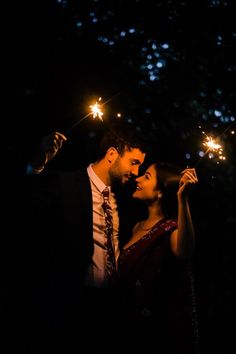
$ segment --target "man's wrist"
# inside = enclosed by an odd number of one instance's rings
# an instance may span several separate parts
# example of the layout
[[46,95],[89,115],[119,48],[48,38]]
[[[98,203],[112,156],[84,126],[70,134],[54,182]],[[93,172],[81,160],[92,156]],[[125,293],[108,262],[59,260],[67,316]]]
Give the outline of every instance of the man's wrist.
[[44,166],[37,168],[39,167],[35,168],[34,165],[33,167],[31,163],[28,163],[26,169],[26,174],[28,175],[35,174],[39,174],[43,171],[44,167]]

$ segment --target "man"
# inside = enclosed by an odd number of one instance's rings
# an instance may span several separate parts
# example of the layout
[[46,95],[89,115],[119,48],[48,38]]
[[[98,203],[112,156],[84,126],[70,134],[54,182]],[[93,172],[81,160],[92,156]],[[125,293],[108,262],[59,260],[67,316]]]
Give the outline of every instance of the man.
[[[45,164],[55,155],[66,140],[65,136],[57,132],[47,138],[43,143],[36,158],[27,169],[27,174],[36,173],[36,185],[31,194],[27,210],[23,213],[26,217],[25,228],[30,231],[27,241],[27,248],[30,254],[29,263],[34,273],[30,272],[28,276],[33,278],[33,305],[37,309],[40,320],[36,320],[37,323],[45,321],[50,326],[50,330],[62,323],[65,316],[71,321],[73,317],[73,307],[82,304],[79,313],[83,319],[79,324],[85,327],[84,334],[89,326],[94,328],[93,334],[97,333],[97,329],[104,329],[106,320],[101,309],[109,308],[107,302],[111,300],[110,285],[108,239],[106,223],[106,216],[103,207],[104,201],[103,192],[106,188],[110,191],[109,202],[112,213],[112,246],[116,261],[119,255],[119,248],[118,235],[121,222],[116,199],[112,188],[117,184],[124,185],[134,176],[138,175],[139,168],[145,159],[146,149],[145,142],[132,127],[114,125],[104,135],[99,146],[97,160],[86,168],[78,171],[58,173],[48,173],[44,168]],[[84,307],[85,311],[80,312]],[[93,321],[92,325],[89,321]]]

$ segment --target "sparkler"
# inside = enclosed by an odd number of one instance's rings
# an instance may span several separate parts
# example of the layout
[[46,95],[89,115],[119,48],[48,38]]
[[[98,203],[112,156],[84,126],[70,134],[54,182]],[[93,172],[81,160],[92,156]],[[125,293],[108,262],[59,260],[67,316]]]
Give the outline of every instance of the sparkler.
[[[223,148],[213,137],[208,135],[203,131],[202,134],[206,135],[206,139],[203,143],[203,145],[207,147],[207,149],[198,161],[195,166],[195,169],[197,166],[204,157],[210,152],[218,154],[219,159],[221,160],[225,160],[226,158],[223,154]],[[209,154],[209,158],[213,158],[213,154]]]
[[[79,120],[74,123],[65,133],[65,136],[69,132],[76,126],[80,124],[81,122],[87,118],[92,115],[93,119],[99,118],[102,122],[103,120],[102,115],[103,117],[103,112],[102,112],[100,107],[101,105],[97,102],[94,104],[89,106],[90,110],[91,111]],[[101,101],[101,97],[99,97],[98,101]]]
[[[102,121],[103,121],[102,117],[103,113],[100,108],[100,106],[97,102],[94,105],[90,105],[91,111],[92,116],[93,114],[93,119],[97,118],[97,117]],[[101,101],[101,97],[100,96],[99,101]]]
[[99,103],[102,99],[100,96],[98,100],[96,103],[89,106],[90,110],[91,111],[79,120],[77,121],[69,128],[67,130],[65,133],[65,136],[69,132],[76,126],[78,125],[84,120],[90,116],[94,117],[93,118],[93,120],[97,118],[102,121],[103,121],[103,117],[102,119],[103,113],[101,109],[101,106],[105,105],[108,102],[115,96],[116,96],[120,93],[119,92],[115,94],[110,98],[102,104]]

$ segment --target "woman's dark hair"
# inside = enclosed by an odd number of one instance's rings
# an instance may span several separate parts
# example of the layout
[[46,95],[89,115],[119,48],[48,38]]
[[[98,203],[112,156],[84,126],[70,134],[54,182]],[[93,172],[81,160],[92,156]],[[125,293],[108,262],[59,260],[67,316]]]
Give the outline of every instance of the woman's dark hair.
[[181,167],[170,163],[164,163],[155,162],[154,165],[156,170],[157,176],[157,188],[161,191],[162,195],[161,200],[162,204],[163,212],[166,217],[172,217],[176,218],[178,210],[177,193],[179,186],[179,182],[181,177],[180,172],[181,174],[182,169]]

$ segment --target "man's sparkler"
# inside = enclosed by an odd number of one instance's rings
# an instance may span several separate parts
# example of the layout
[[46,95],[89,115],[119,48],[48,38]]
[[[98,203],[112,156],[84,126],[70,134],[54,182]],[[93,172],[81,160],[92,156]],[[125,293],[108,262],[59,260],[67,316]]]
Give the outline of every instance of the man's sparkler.
[[[91,111],[79,120],[74,123],[65,133],[66,136],[74,127],[78,125],[84,120],[90,116],[92,116],[94,121],[97,118],[103,121],[103,117],[102,119],[103,113],[100,107],[101,107],[101,103],[100,105],[97,101],[96,103],[89,106],[90,110]],[[98,101],[101,101],[101,97],[99,97]],[[103,104],[104,105],[106,102]]]
[[102,121],[103,121],[103,117],[102,119],[103,113],[101,107],[103,106],[112,99],[113,99],[113,97],[118,95],[120,93],[117,93],[114,95],[102,104],[98,103],[102,100],[101,96],[96,103],[89,106],[90,110],[91,111],[79,120],[77,121],[69,128],[67,130],[65,133],[66,136],[71,130],[78,125],[83,121],[90,116],[92,116],[93,120],[95,120],[97,118]]

